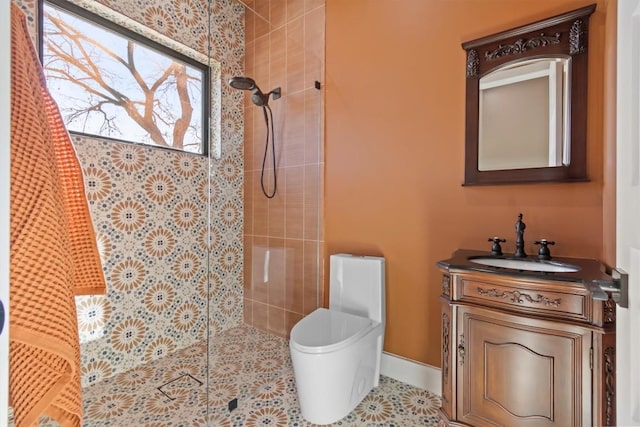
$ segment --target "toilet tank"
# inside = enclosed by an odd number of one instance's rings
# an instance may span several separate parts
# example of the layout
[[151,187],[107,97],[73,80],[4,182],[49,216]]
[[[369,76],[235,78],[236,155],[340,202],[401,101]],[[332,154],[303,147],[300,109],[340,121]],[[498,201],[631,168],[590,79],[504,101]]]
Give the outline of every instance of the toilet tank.
[[330,286],[329,305],[330,309],[370,318],[378,322],[385,323],[386,318],[385,303],[385,261],[383,257],[359,256],[347,254],[332,254],[330,258]]

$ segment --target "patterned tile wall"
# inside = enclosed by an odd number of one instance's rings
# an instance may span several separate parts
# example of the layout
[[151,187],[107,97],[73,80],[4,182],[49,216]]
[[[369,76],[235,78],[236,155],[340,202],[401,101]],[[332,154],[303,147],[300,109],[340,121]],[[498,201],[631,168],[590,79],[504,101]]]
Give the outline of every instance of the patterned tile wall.
[[[274,114],[278,189],[274,198],[268,200],[262,193],[260,182],[266,132],[262,110],[253,105],[247,96],[245,100],[245,172],[244,216],[245,220],[244,322],[286,337],[296,322],[322,304],[322,265],[323,251],[322,204],[324,159],[323,154],[323,91],[316,88],[316,82],[323,84],[325,8],[324,0],[245,0],[246,55],[245,60],[246,73],[257,81],[264,91],[281,86],[282,98],[271,102]],[[269,190],[273,171],[267,166],[265,181]]]
[[[244,6],[234,0],[213,0],[210,6],[206,0],[179,0],[168,2],[161,0],[100,0],[104,5],[168,37],[200,52],[207,54],[209,26],[212,32],[211,56],[221,64],[221,82],[213,82],[213,99],[222,99],[212,112],[221,116],[221,158],[217,159],[91,138],[72,137],[85,175],[86,190],[102,256],[108,291],[107,296],[86,296],[76,298],[81,339],[82,381],[85,386],[205,339],[208,325],[212,335],[242,323],[243,271],[243,141],[242,94],[222,83],[234,75],[241,75],[244,67]],[[18,0],[18,4],[26,11],[35,40],[37,4],[34,0]],[[211,7],[211,21],[207,22],[207,9]]]

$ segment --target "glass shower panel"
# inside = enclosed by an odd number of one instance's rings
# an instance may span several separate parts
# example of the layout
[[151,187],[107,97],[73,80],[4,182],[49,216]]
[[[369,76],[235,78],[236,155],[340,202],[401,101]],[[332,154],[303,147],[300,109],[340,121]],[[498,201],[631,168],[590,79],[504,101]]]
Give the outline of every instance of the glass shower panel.
[[[222,129],[233,129],[232,141],[239,137],[242,179],[242,253],[243,267],[238,277],[242,284],[242,317],[238,323],[227,323],[228,328],[212,329],[209,347],[209,409],[211,418],[228,416],[235,420],[249,421],[271,399],[295,399],[295,385],[289,356],[288,339],[292,327],[305,316],[323,304],[323,250],[322,205],[324,157],[323,146],[324,2],[267,2],[246,0],[243,4],[243,54],[241,66],[222,79],[223,106],[230,108],[226,115],[242,118],[240,129],[224,124]],[[264,110],[251,101],[251,91],[238,91],[227,86],[228,79],[234,76],[248,76],[266,93],[278,87],[282,89],[282,98],[269,100],[273,117],[275,151],[276,171],[272,166],[272,147],[268,145]],[[224,286],[224,277],[220,277],[213,257],[211,287]],[[213,296],[211,318],[219,316]],[[277,184],[276,194],[270,198],[263,194],[263,185],[268,196],[274,191],[274,180]],[[215,239],[215,218],[211,222]],[[223,166],[226,153],[223,145]],[[214,199],[212,206],[221,206]],[[238,153],[233,146],[230,153]],[[220,172],[225,175],[226,166]]]
[[236,0],[214,0],[209,3],[208,35],[205,39],[208,44],[211,61],[220,63],[220,73],[216,82],[212,85],[214,102],[211,121],[212,135],[218,135],[220,151],[213,150],[209,160],[209,180],[210,202],[208,207],[209,265],[208,295],[207,384],[207,425],[214,426],[227,424],[226,420],[234,414],[230,412],[243,401],[251,381],[248,375],[253,372],[253,366],[245,362],[244,355],[255,353],[245,342],[244,331],[240,328],[242,324],[243,266],[243,159],[243,142],[242,119],[243,93],[230,87],[226,82],[244,68],[244,6]]
[[[81,355],[81,382],[83,387],[84,425],[99,425],[105,418],[115,425],[141,425],[171,417],[192,424],[206,407],[205,363],[208,320],[208,224],[211,218],[206,213],[210,204],[208,176],[209,163],[207,157],[138,145],[74,133],[71,139],[84,175],[86,193],[97,239],[108,290],[107,294],[76,297]],[[91,7],[92,12],[142,34],[155,37],[156,28],[141,26],[145,12],[153,8],[146,4],[134,10],[115,3],[113,9],[100,7],[96,2]],[[191,34],[188,27],[175,27],[160,41],[170,43]],[[36,17],[37,2],[18,2],[28,15]],[[57,426],[57,421],[43,418],[42,425]],[[203,47],[188,45],[191,50]],[[38,19],[29,19],[30,25]],[[34,35],[37,29],[29,27]]]

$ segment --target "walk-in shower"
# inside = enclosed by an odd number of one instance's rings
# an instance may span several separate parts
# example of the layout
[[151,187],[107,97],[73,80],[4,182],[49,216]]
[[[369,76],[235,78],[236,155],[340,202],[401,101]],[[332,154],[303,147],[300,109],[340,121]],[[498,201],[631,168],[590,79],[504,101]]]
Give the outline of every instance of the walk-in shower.
[[[107,295],[87,295],[76,299],[81,349],[80,375],[83,387],[84,425],[216,426],[247,423],[267,417],[272,422],[298,413],[286,339],[292,326],[322,303],[322,93],[313,83],[322,79],[324,3],[311,3],[294,15],[275,5],[286,23],[272,23],[244,2],[212,0],[206,8],[189,10],[188,5],[161,19],[144,19],[159,12],[151,0],[121,0],[111,8],[91,4],[91,11],[149,37],[178,51],[185,52],[210,68],[210,98],[199,103],[211,107],[207,112],[192,111],[211,132],[201,140],[210,147],[208,156],[70,133],[83,175],[108,289]],[[30,17],[38,17],[38,2],[14,0]],[[178,81],[169,75],[169,83],[201,96],[190,79]],[[179,118],[187,106],[175,102],[172,113]],[[38,18],[28,20],[30,33],[37,34]],[[41,426],[60,427],[54,419],[42,418]],[[287,406],[269,409],[280,400]],[[87,2],[70,2],[80,8]],[[236,89],[247,91],[245,99]]]

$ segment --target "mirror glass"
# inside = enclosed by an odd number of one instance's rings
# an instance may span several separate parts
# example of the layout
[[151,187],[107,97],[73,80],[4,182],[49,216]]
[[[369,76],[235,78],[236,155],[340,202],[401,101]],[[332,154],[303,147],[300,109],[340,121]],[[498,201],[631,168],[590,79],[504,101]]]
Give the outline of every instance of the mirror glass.
[[570,58],[542,58],[523,61],[502,66],[481,78],[479,84],[479,135],[478,170],[483,171],[562,166],[570,163],[570,126],[568,118],[569,103]]

